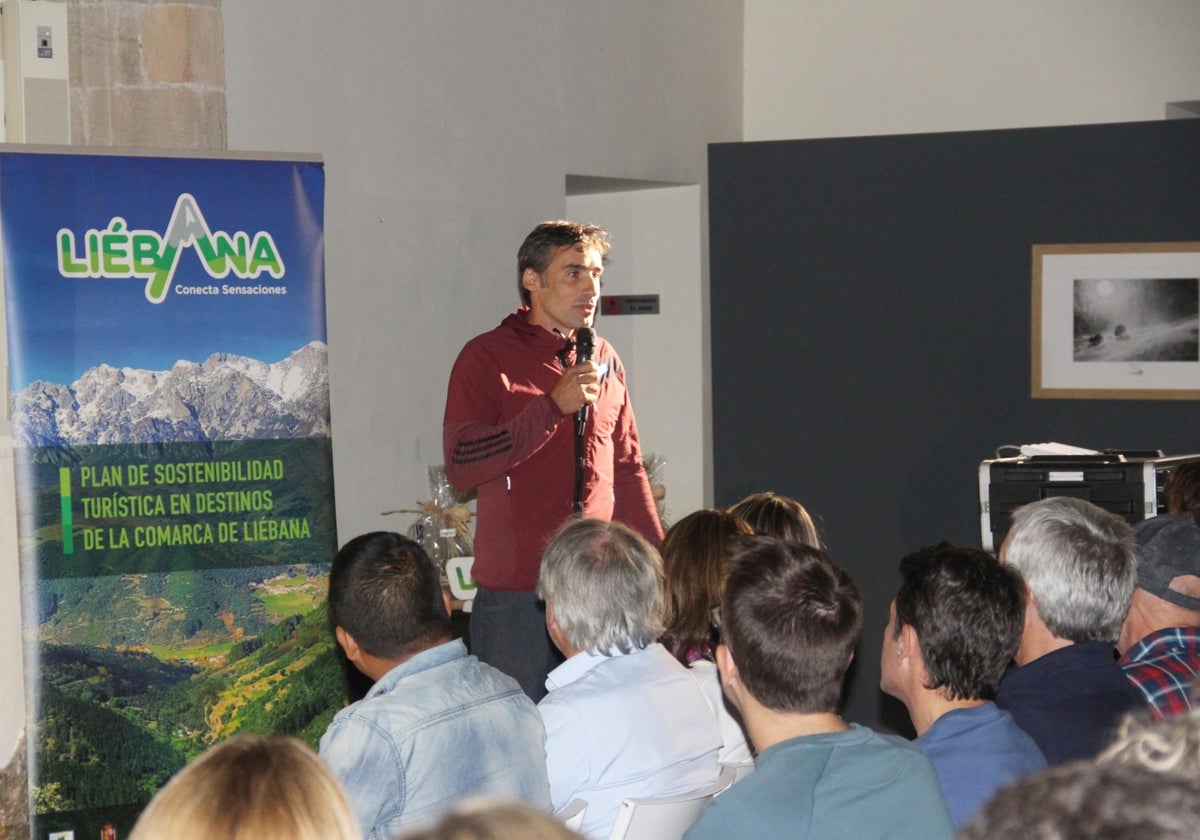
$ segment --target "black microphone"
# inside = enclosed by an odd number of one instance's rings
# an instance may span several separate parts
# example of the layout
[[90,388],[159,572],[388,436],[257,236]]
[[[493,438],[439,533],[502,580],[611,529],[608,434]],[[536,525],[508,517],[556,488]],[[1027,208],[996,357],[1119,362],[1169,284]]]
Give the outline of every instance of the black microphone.
[[[576,330],[575,336],[576,348],[576,363],[591,361],[594,353],[594,330],[589,327],[581,327]],[[575,414],[575,431],[577,436],[582,437],[587,419],[589,406],[585,403]]]
[[[585,453],[586,448],[585,431],[589,407],[586,402],[575,414],[574,419],[575,478],[573,500],[573,509],[576,515],[582,516],[584,508],[584,479],[587,468]],[[575,333],[576,363],[591,361],[594,350],[594,330],[589,327],[579,327]]]
[[593,329],[589,327],[581,327],[576,330],[575,336],[577,356],[577,363],[587,361],[591,361],[594,353],[594,343],[595,333]]

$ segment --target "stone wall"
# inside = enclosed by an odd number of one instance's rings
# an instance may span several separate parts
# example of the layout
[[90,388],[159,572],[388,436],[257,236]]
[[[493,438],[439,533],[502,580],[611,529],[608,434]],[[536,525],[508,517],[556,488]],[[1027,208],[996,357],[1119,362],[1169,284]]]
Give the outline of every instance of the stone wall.
[[75,145],[208,150],[226,149],[225,88],[223,34],[220,0],[195,0],[191,2],[158,2],[154,0],[68,0],[70,63],[71,143]]
[[28,806],[28,776],[25,740],[23,734],[18,741],[13,757],[8,765],[0,770],[0,840],[28,840],[30,833]]

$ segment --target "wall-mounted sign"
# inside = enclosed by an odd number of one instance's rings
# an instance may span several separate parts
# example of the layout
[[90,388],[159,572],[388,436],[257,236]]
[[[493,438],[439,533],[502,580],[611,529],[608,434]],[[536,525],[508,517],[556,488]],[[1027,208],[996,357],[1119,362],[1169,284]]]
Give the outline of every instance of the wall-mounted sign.
[[601,297],[601,312],[605,315],[659,314],[659,295],[613,295]]

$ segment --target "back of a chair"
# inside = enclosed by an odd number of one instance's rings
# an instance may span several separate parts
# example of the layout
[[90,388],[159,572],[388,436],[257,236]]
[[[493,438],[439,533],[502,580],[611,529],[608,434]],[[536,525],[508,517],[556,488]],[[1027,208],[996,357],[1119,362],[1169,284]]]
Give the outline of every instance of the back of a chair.
[[734,782],[740,780],[745,776],[755,771],[755,761],[751,759],[740,762],[736,762],[722,763],[722,768],[733,767],[735,774]]
[[568,828],[577,833],[580,829],[588,807],[588,803],[584,800],[580,798],[575,798],[559,811],[555,812],[554,816]]
[[732,766],[722,766],[718,780],[708,787],[690,794],[661,798],[627,799],[623,801],[608,840],[679,840],[698,818],[708,802],[734,782],[736,771]]

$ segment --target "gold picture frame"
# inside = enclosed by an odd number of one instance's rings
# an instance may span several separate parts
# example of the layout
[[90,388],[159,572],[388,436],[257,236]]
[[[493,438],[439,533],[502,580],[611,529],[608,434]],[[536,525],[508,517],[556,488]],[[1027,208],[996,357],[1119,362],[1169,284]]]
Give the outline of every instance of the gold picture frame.
[[1032,245],[1031,372],[1032,398],[1103,399],[1200,399],[1200,242],[1160,242],[1152,243],[1044,244]]

